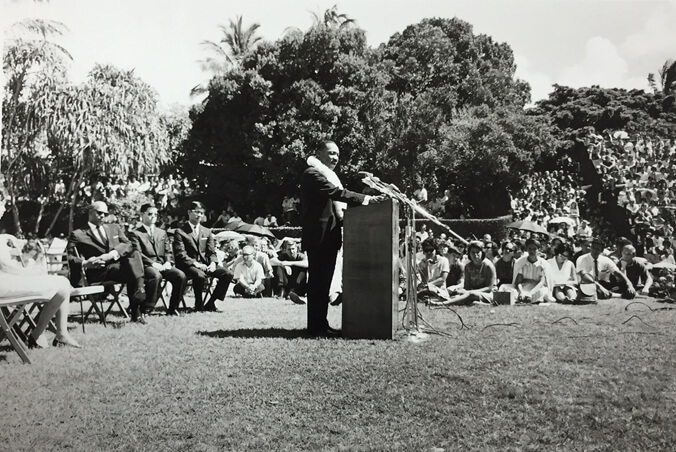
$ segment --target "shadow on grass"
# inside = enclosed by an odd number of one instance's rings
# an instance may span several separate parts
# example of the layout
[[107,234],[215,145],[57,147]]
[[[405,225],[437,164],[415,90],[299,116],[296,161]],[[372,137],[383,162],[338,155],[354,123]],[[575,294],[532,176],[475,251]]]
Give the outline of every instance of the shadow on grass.
[[280,338],[287,339],[310,338],[305,330],[293,329],[269,328],[263,329],[249,329],[227,330],[205,331],[199,331],[195,334],[215,338]]

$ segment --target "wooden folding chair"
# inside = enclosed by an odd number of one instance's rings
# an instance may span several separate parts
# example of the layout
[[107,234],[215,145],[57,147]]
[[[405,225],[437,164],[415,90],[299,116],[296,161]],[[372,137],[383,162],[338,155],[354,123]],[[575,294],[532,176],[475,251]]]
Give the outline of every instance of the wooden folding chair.
[[0,329],[4,336],[8,338],[9,342],[20,357],[24,363],[30,364],[31,361],[27,353],[27,347],[24,341],[28,338],[21,338],[15,326],[16,322],[24,316],[26,306],[32,304],[43,304],[48,301],[47,299],[30,296],[31,297],[0,298]]
[[[212,294],[215,278],[207,275],[207,282],[204,287],[203,291],[203,301],[206,303],[211,294]],[[187,309],[187,305],[185,301],[185,295],[190,287],[192,288],[194,294],[194,288],[192,283],[193,279],[192,278],[187,280],[184,291],[183,296],[181,299],[181,304],[184,309]]]
[[[47,269],[50,274],[63,276],[70,279],[70,269],[67,254],[67,241],[59,238],[54,238],[50,244],[45,254],[47,261]],[[83,287],[73,288],[71,291],[71,301],[79,302],[80,306],[80,317],[83,333],[85,333],[85,322],[86,318],[84,310],[84,301],[88,301],[92,304],[96,304],[96,297],[101,295],[106,289],[102,286],[95,285]]]
[[[169,281],[163,278],[160,282],[158,290],[158,299],[164,306],[165,310],[169,309],[167,298],[171,296],[168,290],[168,286],[170,285]],[[172,289],[173,291],[173,286]]]

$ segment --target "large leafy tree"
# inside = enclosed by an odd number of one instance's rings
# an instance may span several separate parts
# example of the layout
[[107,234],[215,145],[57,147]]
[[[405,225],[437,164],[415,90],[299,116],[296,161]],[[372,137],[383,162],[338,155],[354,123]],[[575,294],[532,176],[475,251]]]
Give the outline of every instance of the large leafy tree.
[[[68,175],[66,182],[68,186],[66,198],[70,200],[69,231],[73,226],[73,219],[78,200],[78,189],[83,181],[87,181],[93,176],[101,175],[125,178],[129,175],[137,175],[155,171],[167,160],[169,147],[167,130],[158,109],[157,92],[131,72],[109,66],[96,65],[82,85],[68,85],[52,91],[50,96],[45,97],[43,109],[48,110],[47,120],[49,145],[55,156],[56,167]],[[54,225],[64,206],[61,205],[50,226],[48,232]]]
[[394,34],[380,49],[383,61],[390,63],[392,78],[389,87],[396,92],[413,94],[432,93],[431,100],[450,118],[457,109],[474,106],[485,105],[490,107],[507,106],[523,107],[530,99],[530,89],[527,83],[514,77],[516,66],[511,48],[505,43],[495,43],[491,37],[481,34],[475,35],[470,24],[457,18],[448,19],[434,18],[407,27],[403,32]]
[[373,150],[377,131],[371,118],[379,116],[388,78],[371,60],[363,30],[335,27],[313,27],[307,32],[291,32],[277,42],[263,44],[242,60],[242,65],[211,81],[207,99],[192,111],[193,127],[184,148],[184,168],[191,169],[212,196],[224,195],[242,210],[259,212],[278,208],[284,195],[296,190],[299,176],[307,156],[322,139],[332,138],[341,144],[341,170],[348,178],[374,158]]
[[600,133],[609,130],[624,130],[631,134],[636,133],[667,137],[676,135],[676,104],[674,95],[666,95],[660,92],[648,93],[641,90],[628,90],[616,88],[601,88],[597,86],[578,88],[554,85],[554,89],[547,99],[537,102],[536,107],[528,111],[529,115],[543,117],[555,127],[555,133],[565,144],[569,150],[577,143],[580,135],[584,135],[589,131]]
[[39,201],[41,211],[52,190],[54,183],[53,173],[49,170],[51,166],[51,159],[47,150],[46,141],[44,99],[49,96],[49,88],[64,82],[67,65],[71,58],[69,52],[52,40],[68,32],[66,26],[58,22],[39,20],[24,20],[9,28],[3,50],[3,68],[6,78],[2,102],[3,124],[2,151],[0,161],[3,179],[7,189],[7,195],[2,197],[10,201],[15,231],[18,235],[22,234],[18,203],[20,198]]
[[[446,188],[452,181],[466,178],[469,170],[477,169],[479,175],[460,195],[469,202],[484,205],[473,210],[472,215],[489,216],[504,210],[505,202],[486,203],[484,197],[493,197],[494,191],[512,189],[519,182],[511,175],[530,171],[540,155],[553,148],[545,121],[525,117],[522,108],[529,98],[529,85],[514,78],[514,64],[511,49],[482,35],[474,36],[470,25],[460,20],[428,19],[392,37],[389,43],[375,50],[367,47],[363,30],[339,25],[344,18],[334,10],[337,20],[320,21],[305,32],[293,29],[277,42],[263,44],[243,58],[240,65],[211,80],[207,99],[191,111],[193,126],[183,149],[183,166],[195,176],[216,202],[226,197],[244,212],[260,213],[276,209],[283,196],[296,190],[305,159],[321,139],[334,138],[342,149],[340,171],[345,181],[354,182],[357,171],[368,170],[408,191],[421,179],[432,192]],[[497,163],[481,164],[482,159],[497,159]],[[490,134],[482,140],[479,130]]]
[[543,157],[552,154],[556,146],[556,141],[550,132],[550,128],[539,118],[525,116],[521,110],[501,107],[492,110],[486,106],[469,108],[458,114],[454,121],[443,129],[443,141],[436,161],[435,172],[441,187],[455,186],[454,194],[459,197],[463,205],[469,206],[470,212],[454,212],[458,214],[468,214],[474,217],[484,217],[510,213],[509,193],[514,192],[519,188],[522,176],[529,173]]
[[[443,167],[439,166],[455,160],[444,153],[455,152],[455,148],[443,145],[447,140],[446,130],[461,118],[466,119],[465,110],[486,106],[495,109],[508,109],[518,114],[530,97],[528,84],[514,77],[516,67],[511,49],[507,44],[494,42],[488,35],[474,35],[471,25],[457,18],[449,19],[426,19],[392,36],[389,41],[378,49],[378,59],[389,74],[388,91],[394,95],[392,119],[385,125],[387,132],[380,135],[382,142],[378,148],[387,164],[387,178],[396,182],[409,191],[417,183],[422,183],[435,195],[449,186],[449,180],[463,174],[457,174],[461,166]],[[465,141],[463,158],[471,159],[474,148]],[[470,138],[468,134],[458,134],[457,139],[466,140]],[[491,174],[484,172],[483,184],[490,180]],[[489,214],[485,209],[478,209],[475,213]]]

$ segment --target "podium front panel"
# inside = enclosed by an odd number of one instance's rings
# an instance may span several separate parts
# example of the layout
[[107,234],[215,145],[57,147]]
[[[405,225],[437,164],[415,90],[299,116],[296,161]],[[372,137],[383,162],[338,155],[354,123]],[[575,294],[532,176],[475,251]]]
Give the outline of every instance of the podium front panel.
[[348,208],[345,213],[343,247],[343,294],[342,329],[343,337],[354,339],[393,339],[397,328],[398,316],[398,290],[399,270],[398,266],[399,208],[397,201],[387,200],[378,204]]

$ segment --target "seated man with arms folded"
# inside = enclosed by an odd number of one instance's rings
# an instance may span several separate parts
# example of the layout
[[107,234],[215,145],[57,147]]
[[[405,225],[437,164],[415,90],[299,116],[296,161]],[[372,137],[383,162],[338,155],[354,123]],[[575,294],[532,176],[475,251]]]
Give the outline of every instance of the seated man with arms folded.
[[[195,311],[209,311],[218,312],[215,301],[224,299],[232,277],[232,273],[217,264],[218,259],[215,244],[215,239],[210,229],[206,228],[200,224],[205,216],[205,208],[201,202],[194,201],[189,204],[188,216],[189,221],[176,229],[173,244],[173,249],[176,262],[176,267],[184,272],[187,278],[192,280],[195,296]],[[208,277],[216,278],[218,283],[207,303],[203,304],[203,290],[209,281]]]
[[82,285],[82,274],[80,270],[84,270],[88,282],[93,283],[105,281],[112,281],[127,284],[127,292],[129,299],[131,315],[131,321],[146,324],[144,315],[147,309],[145,304],[146,296],[144,285],[144,268],[140,253],[136,250],[119,225],[115,224],[104,224],[103,220],[108,214],[107,205],[101,201],[96,201],[89,207],[87,227],[73,231],[69,237],[68,246],[68,256],[71,272],[71,284],[76,287]]
[[555,301],[561,303],[574,303],[577,298],[577,276],[574,265],[571,260],[573,252],[569,244],[559,244],[555,249],[553,258],[547,260],[548,268],[548,273],[551,279],[550,285],[551,285],[552,296]]
[[418,297],[439,297],[445,300],[450,297],[446,288],[446,280],[450,269],[448,259],[442,256],[438,255],[433,239],[427,239],[422,244],[422,249],[425,256],[418,266],[421,283],[419,288]]
[[260,297],[265,288],[263,283],[264,275],[263,267],[254,258],[256,251],[252,246],[248,245],[243,247],[241,256],[243,260],[235,265],[234,270],[234,278],[237,282],[234,288],[234,292],[246,298]]
[[[267,252],[263,250],[263,246],[262,239],[253,236],[249,236],[245,244],[254,248],[254,260],[260,264],[263,269],[264,275],[263,283],[265,288],[263,294],[265,296],[272,296],[272,291],[274,272],[270,257]],[[238,264],[244,260],[243,255],[240,254],[231,265],[233,270]]]
[[[576,270],[581,283],[595,283],[598,299],[607,299],[611,298],[613,288],[621,292],[623,297],[629,299],[634,298],[636,293],[635,289],[632,283],[610,258],[602,254],[604,247],[604,242],[598,238],[591,239],[591,252],[579,257],[576,264]],[[615,275],[615,281],[611,282],[611,275]],[[616,287],[619,281],[621,287]]]
[[131,232],[130,238],[135,248],[140,251],[145,270],[145,287],[148,307],[153,308],[157,300],[159,285],[162,277],[172,284],[172,289],[167,316],[178,316],[177,310],[186,285],[186,274],[173,266],[173,255],[168,235],[165,231],[155,225],[158,213],[157,208],[151,204],[143,204],[140,209],[142,225]]
[[307,285],[307,275],[308,261],[306,256],[299,251],[297,243],[292,239],[286,239],[282,241],[280,252],[277,257],[270,260],[273,267],[275,276],[274,280],[275,290],[275,294],[284,298],[289,297],[295,304],[305,304],[305,301],[300,297],[306,295]]
[[483,250],[484,246],[483,242],[479,241],[471,241],[467,248],[469,259],[464,268],[464,288],[458,290],[458,295],[452,297],[446,301],[431,301],[430,304],[457,305],[468,305],[476,302],[479,304],[493,304],[493,291],[495,286],[496,280],[495,268],[492,262],[486,258]]

